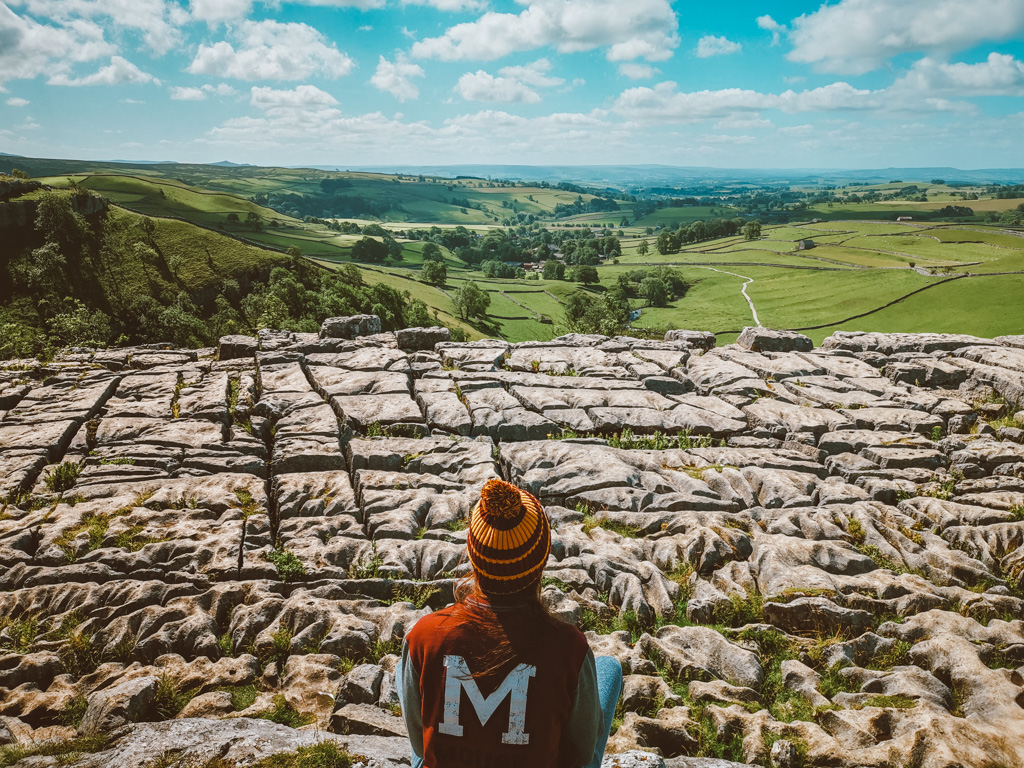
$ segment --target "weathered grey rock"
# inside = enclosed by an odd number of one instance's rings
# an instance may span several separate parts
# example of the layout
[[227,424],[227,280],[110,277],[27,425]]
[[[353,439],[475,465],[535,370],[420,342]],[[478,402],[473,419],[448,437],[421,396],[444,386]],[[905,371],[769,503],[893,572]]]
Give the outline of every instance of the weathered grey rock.
[[729,642],[720,634],[708,628],[667,626],[659,629],[654,637],[647,636],[640,639],[639,643],[646,653],[648,648],[658,649],[665,663],[676,675],[685,679],[703,674],[753,688],[760,686],[764,674],[757,655]]
[[253,337],[241,335],[228,335],[220,338],[217,351],[217,358],[222,361],[240,359],[253,358],[259,348],[257,339]]
[[810,352],[813,348],[813,341],[808,337],[793,331],[774,330],[759,326],[757,327],[745,327],[736,341],[739,346],[758,352]]
[[605,754],[600,768],[665,768],[665,762],[662,757],[654,753],[638,750],[629,751],[615,754]]
[[780,739],[772,744],[769,754],[769,758],[772,765],[778,768],[798,768],[799,764],[799,756],[795,745],[790,741],[786,739]]
[[433,350],[436,345],[450,340],[450,332],[448,328],[441,326],[401,329],[396,332],[396,338],[399,348],[412,351],[419,350]]
[[358,337],[379,334],[381,330],[381,322],[379,317],[374,315],[356,315],[347,317],[334,317],[325,319],[322,324],[320,332],[320,339],[354,339]]
[[274,755],[288,752],[326,740],[331,740],[350,753],[365,756],[367,768],[397,768],[408,763],[407,739],[366,736],[342,736],[310,730],[297,730],[265,720],[246,718],[233,718],[222,720],[188,718],[156,723],[139,723],[130,726],[127,733],[106,750],[81,756],[72,764],[77,768],[139,768],[165,756],[174,756],[185,764],[203,765],[216,758],[233,765],[249,765]]
[[372,664],[363,664],[355,667],[347,674],[338,695],[339,699],[348,703],[365,704],[371,704],[376,703],[380,695],[380,691],[384,673],[378,665]]
[[665,760],[665,768],[747,768],[751,764],[745,763],[739,763],[723,759],[711,758],[678,757]]
[[693,348],[705,350],[709,350],[715,347],[716,339],[713,333],[706,331],[697,331],[681,329],[674,329],[666,332],[665,337],[665,341],[674,342],[682,342]]
[[634,712],[627,713],[619,730],[608,742],[608,750],[614,753],[641,748],[658,750],[662,755],[674,756],[688,752],[696,745],[695,730],[697,726],[689,717],[688,708],[680,707],[660,710],[655,717],[643,717]]
[[365,704],[346,704],[334,712],[331,718],[331,730],[336,733],[347,735],[363,735],[393,737],[408,737],[404,719],[371,705]]
[[841,607],[826,598],[816,597],[803,597],[786,604],[766,602],[763,609],[766,621],[788,632],[805,632],[812,631],[829,633],[847,631],[862,632],[874,623],[874,616],[866,611]]
[[94,693],[88,698],[88,705],[79,729],[85,735],[107,734],[141,718],[155,698],[158,681],[156,677],[140,677]]
[[622,702],[625,710],[648,709],[654,706],[659,709],[665,706],[675,706],[683,701],[661,677],[650,675],[634,675],[625,675],[623,682]]
[[781,665],[781,672],[784,686],[803,695],[812,707],[826,706],[831,702],[819,692],[818,687],[822,678],[815,671],[798,661],[793,659],[783,661]]

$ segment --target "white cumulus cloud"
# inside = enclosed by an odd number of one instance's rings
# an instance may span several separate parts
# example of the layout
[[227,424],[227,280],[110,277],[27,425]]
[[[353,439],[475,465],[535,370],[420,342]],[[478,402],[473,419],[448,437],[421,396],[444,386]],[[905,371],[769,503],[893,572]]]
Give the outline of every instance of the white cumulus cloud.
[[[248,17],[253,8],[254,0],[190,0],[191,17],[195,20],[204,21],[213,26],[221,22],[228,22],[235,21]],[[283,0],[294,4],[325,7],[353,7],[363,10],[383,8],[386,0]],[[279,1],[273,5],[279,5]]]
[[230,21],[246,17],[252,9],[252,0],[190,0],[191,15],[193,19],[207,22],[212,24],[223,21]]
[[27,106],[30,102],[24,98],[16,97],[11,97],[6,100],[6,105],[14,107],[22,107]]
[[661,70],[659,70],[649,65],[635,62],[623,62],[618,65],[618,70],[621,75],[633,80],[647,79],[652,77]]
[[535,88],[546,88],[563,85],[564,79],[550,76],[551,63],[545,57],[529,64],[504,67],[494,76],[482,70],[472,73],[467,73],[462,76],[455,87],[455,92],[467,101],[477,101],[511,103],[536,103],[542,100]]
[[563,54],[604,48],[609,61],[626,61],[642,58],[652,62],[668,59],[678,44],[678,20],[668,0],[632,0],[628,4],[617,0],[519,0],[527,7],[518,14],[489,12],[474,21],[451,26],[442,36],[421,40],[413,45],[412,54],[417,57],[445,60],[493,60],[512,53],[551,46]]
[[75,64],[106,58],[117,52],[117,48],[105,39],[102,27],[90,20],[80,19],[68,25],[42,24],[26,16],[18,16],[4,3],[0,1],[0,87],[5,82],[20,79],[30,79],[43,75],[51,76],[66,75]]
[[736,53],[740,51],[742,47],[739,43],[729,40],[723,36],[718,36],[708,35],[699,39],[696,51],[696,55],[701,58],[706,58],[718,55],[726,55]]
[[564,79],[548,75],[552,65],[547,58],[542,58],[528,64],[508,66],[499,70],[499,75],[522,82],[535,87],[552,87],[564,84]]
[[485,0],[402,0],[402,5],[419,5],[430,6],[440,11],[447,12],[457,12],[477,10],[483,9],[486,5]]
[[250,103],[260,109],[266,111],[282,110],[315,111],[322,108],[335,106],[338,102],[332,95],[314,86],[305,84],[289,90],[278,90],[268,87],[252,86]]
[[205,100],[209,95],[228,96],[236,93],[235,89],[226,84],[222,83],[215,86],[211,84],[205,84],[199,87],[193,87],[175,86],[170,88],[171,100],[185,100],[198,101]]
[[138,85],[152,82],[158,86],[161,82],[150,74],[142,71],[134,64],[119,56],[113,56],[110,60],[110,64],[89,75],[77,78],[64,74],[56,74],[48,80],[48,84],[63,86],[91,86]]
[[954,52],[971,48],[983,42],[1017,39],[1024,30],[1024,2],[1017,0],[901,0],[895,3],[888,0],[842,0],[837,5],[824,4],[816,11],[793,20],[790,38],[794,48],[787,56],[792,61],[811,64],[820,71],[850,74],[862,74],[878,68],[891,57],[908,52],[919,52],[944,57]]
[[974,64],[962,63],[947,63],[926,57],[914,63],[908,73],[893,84],[892,89],[905,91],[912,94],[968,96],[1024,96],[1024,63],[1010,55],[992,52],[986,61]]
[[845,82],[839,82],[818,88],[797,92],[788,90],[780,94],[762,93],[758,91],[734,88],[711,91],[680,92],[673,81],[659,83],[653,87],[635,87],[622,92],[614,103],[613,110],[626,118],[651,121],[688,123],[769,109],[776,109],[789,113],[876,109],[885,106],[884,92],[857,89]]
[[467,73],[461,76],[455,87],[455,91],[464,99],[468,101],[477,101],[511,103],[536,103],[541,101],[539,94],[527,85],[512,78],[496,77],[482,70],[472,73]]
[[389,61],[381,54],[375,74],[370,79],[370,83],[379,90],[387,92],[391,94],[400,101],[419,98],[419,91],[411,78],[424,77],[424,71],[419,65],[409,62],[400,54],[394,62]]
[[772,45],[779,45],[781,34],[787,31],[787,27],[777,22],[772,16],[766,14],[756,18],[756,23],[758,27],[771,33],[772,35]]
[[142,47],[146,52],[162,55],[181,42],[179,27],[187,16],[177,3],[160,0],[10,0],[10,4],[19,7],[38,18],[45,18],[64,27],[74,28],[80,21],[102,19],[116,30],[128,30],[142,34]]
[[244,21],[235,29],[232,36],[235,45],[225,40],[209,45],[201,45],[188,69],[189,73],[247,80],[301,80],[317,74],[331,78],[341,77],[349,73],[354,66],[353,59],[340,51],[317,30],[303,23],[281,23],[274,21]]

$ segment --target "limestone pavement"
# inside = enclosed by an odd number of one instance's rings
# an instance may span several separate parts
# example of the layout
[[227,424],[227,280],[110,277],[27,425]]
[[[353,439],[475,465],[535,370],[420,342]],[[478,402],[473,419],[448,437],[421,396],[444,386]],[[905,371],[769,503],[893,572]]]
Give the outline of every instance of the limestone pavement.
[[676,330],[663,340],[573,335],[546,342],[449,342],[444,328],[381,333],[376,317],[328,319],[320,335],[263,330],[258,338],[226,337],[215,351],[149,348],[69,351],[51,362],[9,361],[0,368],[0,600],[0,745],[104,733],[119,737],[104,752],[79,757],[78,765],[130,765],[142,743],[202,762],[213,743],[240,766],[328,732],[378,766],[408,763],[393,671],[403,635],[420,616],[451,601],[454,581],[466,573],[464,525],[484,481],[500,476],[536,494],[552,518],[553,540],[542,596],[552,612],[586,630],[594,651],[619,657],[626,674],[623,719],[609,746],[623,764],[649,764],[637,748],[674,760],[710,754],[767,766],[1024,766],[1024,411],[1024,337],[981,338],[935,334],[836,333],[817,348],[801,335],[751,327],[732,345],[717,347],[711,334]]

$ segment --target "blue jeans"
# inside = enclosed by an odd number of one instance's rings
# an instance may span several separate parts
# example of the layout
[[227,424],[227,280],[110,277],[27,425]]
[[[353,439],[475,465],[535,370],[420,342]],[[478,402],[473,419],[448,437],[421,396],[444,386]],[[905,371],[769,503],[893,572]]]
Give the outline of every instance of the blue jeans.
[[[592,761],[584,768],[600,768],[618,701],[622,692],[623,674],[620,662],[612,657],[600,656],[595,658],[599,699],[603,717],[603,731],[599,736]],[[412,752],[411,757],[411,768],[424,768],[424,759]],[[396,681],[401,681],[401,663],[399,662],[396,672]],[[400,682],[396,684],[401,704],[404,709],[405,703],[401,701],[401,687]]]

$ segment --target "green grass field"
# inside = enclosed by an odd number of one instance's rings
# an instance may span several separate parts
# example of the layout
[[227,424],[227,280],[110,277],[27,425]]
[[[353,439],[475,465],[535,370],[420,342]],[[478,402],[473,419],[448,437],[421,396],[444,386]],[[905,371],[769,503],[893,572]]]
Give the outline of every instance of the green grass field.
[[825,329],[806,332],[817,343],[836,330],[852,331],[911,332],[967,333],[987,337],[1018,332],[1022,329],[1021,297],[1024,293],[1024,275],[962,278],[927,290],[893,306],[862,318]]
[[[554,232],[606,226],[622,236],[620,262],[599,265],[600,285],[588,290],[597,295],[615,282],[617,275],[648,265],[671,265],[693,284],[687,295],[666,308],[648,308],[636,297],[632,303],[643,310],[636,327],[735,331],[754,321],[740,289],[746,277],[754,280],[747,289],[765,326],[788,328],[834,323],[870,311],[865,318],[810,333],[818,341],[835,329],[958,331],[987,335],[1020,332],[1022,316],[1018,306],[1024,275],[989,276],[995,272],[1024,272],[1024,238],[981,224],[942,224],[923,220],[920,215],[950,204],[967,205],[979,213],[1015,209],[1021,200],[964,201],[943,185],[930,185],[928,203],[826,204],[802,211],[791,224],[764,226],[761,240],[747,241],[741,235],[688,245],[678,253],[659,255],[645,229],[740,215],[729,205],[662,208],[620,230],[622,218],[632,219],[633,203],[622,202],[616,212],[590,213],[550,222],[555,205],[576,201],[576,193],[539,186],[502,184],[480,179],[456,180],[298,169],[169,165],[123,167],[41,160],[29,170],[53,186],[66,186],[69,177],[129,210],[157,217],[154,244],[161,259],[151,264],[139,258],[111,268],[105,289],[130,295],[177,284],[196,292],[224,277],[265,272],[291,246],[328,267],[346,264],[360,235],[343,235],[319,224],[287,216],[246,199],[260,194],[318,195],[324,179],[344,179],[339,195],[356,196],[390,206],[381,217],[390,231],[462,225],[481,234],[522,213],[535,216]],[[473,338],[498,335],[513,341],[550,338],[562,329],[562,301],[582,287],[566,281],[490,280],[443,249],[449,279],[442,290],[420,281],[422,243],[399,236],[401,258],[384,266],[362,265],[366,282],[387,284],[425,302],[444,322],[463,326]],[[469,324],[456,321],[450,293],[471,279],[491,295],[490,321]],[[978,274],[928,289],[887,309],[871,312],[884,304],[957,273]],[[899,183],[848,187],[848,193],[901,188]],[[797,252],[796,243],[811,238],[818,247]],[[259,218],[262,228],[245,225],[250,213]],[[644,238],[650,249],[642,258],[636,250]],[[916,217],[911,223],[896,223],[899,215]],[[111,216],[137,215],[115,207]],[[540,314],[555,323],[540,323]]]
[[116,175],[93,174],[89,175],[74,175],[40,180],[46,183],[58,186],[66,184],[68,178],[75,180],[80,186],[102,194],[114,202],[146,215],[157,216],[176,216],[212,227],[226,221],[228,213],[233,213],[243,221],[251,211],[268,223],[273,219],[283,222],[290,222],[294,220],[235,195],[204,191],[173,181]]
[[647,227],[667,226],[676,229],[680,223],[688,223],[698,220],[706,220],[714,218],[733,218],[741,214],[738,210],[728,206],[685,206],[683,207],[668,207],[659,209],[644,216],[634,222],[634,226]]
[[961,262],[986,261],[1006,255],[1005,250],[982,243],[940,243],[925,234],[914,235],[858,237],[845,242],[844,246],[868,248],[913,258],[925,258],[938,263],[956,264]]

